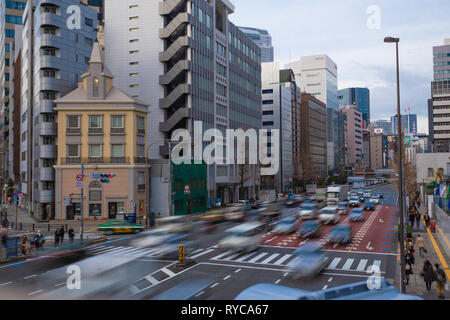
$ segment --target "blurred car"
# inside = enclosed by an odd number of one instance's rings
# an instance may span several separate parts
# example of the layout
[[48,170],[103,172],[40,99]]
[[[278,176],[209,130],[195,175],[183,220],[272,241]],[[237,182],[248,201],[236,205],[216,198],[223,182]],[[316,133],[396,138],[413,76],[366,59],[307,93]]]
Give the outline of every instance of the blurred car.
[[358,193],[356,194],[360,195],[364,195],[364,190],[363,189],[359,189],[355,191]]
[[287,217],[282,219],[277,223],[272,231],[279,234],[283,234],[292,233],[296,231],[297,229],[297,222],[295,218],[293,217]]
[[251,209],[258,209],[259,207],[262,203],[262,201],[257,200],[251,203]]
[[319,244],[315,243],[308,243],[297,249],[293,253],[294,259],[289,262],[285,267],[285,271],[287,272],[289,276],[295,279],[306,277],[314,276],[320,273],[325,267],[327,259],[324,252]]
[[364,217],[363,210],[360,208],[355,209],[351,210],[350,215],[350,220],[353,221],[363,221]]
[[365,199],[364,195],[359,195],[359,198],[360,202],[364,202],[365,200]]
[[374,203],[374,204],[378,205],[380,200],[379,199],[378,197],[374,196],[370,198],[370,202]]
[[331,230],[330,235],[329,241],[332,243],[339,244],[345,244],[349,242],[352,238],[351,229],[349,226],[340,224],[341,225],[337,225]]
[[320,211],[319,206],[315,203],[303,203],[297,215],[299,219],[303,220],[314,219],[318,217]]
[[116,234],[133,233],[138,233],[143,231],[144,230],[144,226],[139,224],[134,224],[126,222],[128,221],[118,220],[110,220],[103,224],[100,224],[97,228],[98,231],[106,233],[108,235]]
[[241,222],[245,220],[245,215],[244,213],[246,209],[245,204],[237,204],[226,208],[225,211],[224,216],[225,220],[230,221]]
[[318,231],[320,226],[318,222],[314,221],[307,221],[303,223],[299,230],[300,237],[303,238],[315,237],[318,235]]
[[183,233],[182,224],[174,224],[170,225],[167,225],[147,231],[141,233],[141,237],[132,241],[132,245],[140,247],[151,247],[158,246],[169,243],[174,243],[179,242],[185,240],[189,235],[188,231]]
[[383,192],[378,192],[374,195],[380,199],[385,197],[384,196]]
[[328,223],[336,224],[339,222],[340,216],[338,212],[338,207],[336,206],[329,206],[323,209],[322,209],[319,215],[319,221],[325,224],[330,224]]
[[338,208],[338,213],[341,214],[348,214],[348,208],[349,206],[348,202],[340,202],[337,204]]
[[360,204],[360,200],[359,196],[352,196],[349,201],[349,206],[352,207],[358,207]]
[[265,229],[263,223],[257,222],[249,222],[234,227],[229,229],[225,231],[223,239],[219,243],[220,248],[229,250],[234,251],[239,251],[250,252],[257,249],[260,244],[262,235]]
[[370,198],[372,195],[371,190],[365,190],[363,195],[364,195],[365,198]]
[[375,210],[375,206],[374,202],[369,201],[365,201],[367,202],[364,202],[364,207],[363,205],[364,210],[370,211],[374,211]]
[[285,205],[288,207],[293,207],[297,206],[301,204],[303,200],[303,197],[299,196],[292,196],[286,200]]

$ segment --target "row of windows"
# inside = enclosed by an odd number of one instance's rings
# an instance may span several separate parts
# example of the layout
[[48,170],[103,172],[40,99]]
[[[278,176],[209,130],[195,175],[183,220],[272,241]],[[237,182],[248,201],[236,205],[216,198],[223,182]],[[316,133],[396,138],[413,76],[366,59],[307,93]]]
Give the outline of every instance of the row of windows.
[[450,61],[446,61],[448,62],[438,62],[434,63],[434,66],[443,66],[450,65]]
[[437,70],[439,71],[435,71],[434,74],[450,74],[450,70]]
[[[211,17],[205,12],[200,8],[198,10],[198,19],[200,23],[206,23],[207,28],[211,28]],[[196,17],[196,8],[194,3],[191,3],[191,8],[192,16]]]
[[5,19],[6,23],[22,24],[22,18],[21,16],[9,15],[5,15]]
[[[81,121],[81,115],[67,115],[67,129],[80,129]],[[98,129],[102,128],[103,122],[103,115],[89,115],[89,128],[94,129]],[[123,129],[124,127],[125,115],[111,115],[111,128],[118,129]],[[141,116],[137,116],[137,124],[138,130],[145,130],[145,118]]]
[[26,2],[12,1],[7,0],[5,6],[7,7],[5,8],[20,10],[24,10],[26,5]]
[[[123,158],[125,155],[125,144],[111,144],[111,158]],[[103,149],[103,144],[89,144],[88,151],[88,156],[91,157],[98,157],[98,158],[102,157]],[[67,148],[67,154],[66,152],[68,158],[80,158],[80,149],[81,145],[77,144],[68,144],[66,150]],[[145,157],[145,145],[141,144],[137,144],[137,157]]]
[[438,54],[434,55],[434,58],[437,58],[450,57],[450,53],[445,53],[447,54]]
[[252,49],[251,49],[244,43],[234,35],[232,35],[230,31],[228,36],[229,44],[232,45],[254,61],[259,64],[260,62],[260,56],[257,56],[256,52]]
[[8,38],[14,38],[15,34],[15,31],[11,29],[5,29],[5,36]]
[[223,45],[218,42],[216,42],[216,53],[217,53],[223,57],[227,58],[226,52],[227,54],[227,49]]

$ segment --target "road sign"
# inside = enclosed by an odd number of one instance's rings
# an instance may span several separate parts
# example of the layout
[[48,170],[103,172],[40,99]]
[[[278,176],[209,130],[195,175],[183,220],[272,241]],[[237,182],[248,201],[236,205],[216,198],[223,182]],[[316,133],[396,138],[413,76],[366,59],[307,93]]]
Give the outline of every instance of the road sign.
[[23,193],[19,193],[18,195],[19,197],[23,197],[25,195]]
[[100,173],[92,173],[92,179],[100,179]]
[[180,245],[179,246],[179,259],[182,263],[184,259],[184,245],[182,244]]
[[83,175],[79,174],[76,176],[76,181],[80,182],[83,181]]
[[184,190],[184,194],[190,194],[190,186],[189,185],[185,185]]
[[76,188],[78,189],[82,189],[83,187],[83,181],[76,181]]

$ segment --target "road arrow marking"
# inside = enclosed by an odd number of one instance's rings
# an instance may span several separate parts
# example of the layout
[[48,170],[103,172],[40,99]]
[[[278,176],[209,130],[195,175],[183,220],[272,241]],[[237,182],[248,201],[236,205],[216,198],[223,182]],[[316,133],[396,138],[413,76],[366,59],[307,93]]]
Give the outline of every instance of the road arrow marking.
[[385,222],[380,218],[379,221],[381,223]]
[[371,242],[369,242],[366,248],[367,249],[371,251],[374,249],[374,248],[370,246]]

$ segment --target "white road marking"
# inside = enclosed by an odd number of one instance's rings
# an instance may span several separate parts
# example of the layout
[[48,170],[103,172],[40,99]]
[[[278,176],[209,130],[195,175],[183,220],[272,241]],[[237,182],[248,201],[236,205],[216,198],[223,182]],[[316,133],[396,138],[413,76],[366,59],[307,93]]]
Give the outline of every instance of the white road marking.
[[341,260],[341,258],[337,257],[333,259],[333,260],[327,268],[330,269],[335,269],[338,264]]
[[264,252],[262,253],[248,261],[247,262],[251,263],[255,262],[268,254],[267,252]]
[[234,272],[237,273],[241,271],[243,269],[239,269]]
[[357,268],[356,271],[361,271],[362,273],[365,269],[365,267],[368,261],[367,259],[361,259]]
[[352,265],[354,260],[353,258],[348,258],[350,259],[347,259],[342,269],[343,270],[349,270],[351,266]]
[[64,282],[62,283],[56,284],[55,287],[61,286],[67,284]]
[[0,286],[5,286],[6,285],[14,283],[11,281],[8,282],[0,284]]
[[277,238],[279,236],[276,236],[270,239],[265,241],[264,243],[270,242],[271,241]]
[[197,297],[203,294],[205,292],[203,291],[200,292],[196,295],[194,296]]
[[216,283],[212,285],[211,284],[210,288],[213,288],[219,284],[220,283]]
[[235,258],[241,254],[240,252],[234,254],[230,256],[226,257],[228,258],[221,259],[226,261],[229,260],[230,260],[234,258]]
[[161,269],[160,270],[165,273],[170,277],[172,277],[176,275],[175,273],[165,267]]
[[38,293],[43,292],[43,290],[37,290],[37,291],[29,293],[28,295],[30,296]]
[[150,275],[149,275],[144,278],[153,285],[160,283],[159,282],[159,281]]
[[276,284],[278,284],[281,280],[282,279],[278,279],[275,283]]
[[245,255],[235,261],[240,262],[241,262],[253,255],[257,253],[256,251],[250,253],[246,255]]
[[288,274],[289,273],[284,273],[283,277],[286,277]]
[[292,256],[292,254],[285,254],[284,256],[277,260],[274,264],[275,265],[281,265],[281,264]]
[[228,250],[210,259],[214,260],[219,259],[224,256],[229,255],[227,254],[231,253],[231,250]]
[[328,282],[331,282],[333,279],[333,277],[330,277],[328,280]]
[[323,290],[327,289],[328,285],[326,285],[321,289]]
[[264,264],[268,263],[273,260],[280,255],[277,253],[275,254],[274,254],[262,261],[261,263]]
[[35,274],[28,276],[24,277],[24,279],[27,279],[32,278],[37,276],[37,274]]
[[374,266],[378,267],[380,270],[381,260],[374,260],[373,265]]
[[215,250],[216,249],[209,249],[207,250],[202,252],[195,255],[189,258],[193,258],[193,259],[209,253]]
[[222,279],[225,280],[226,280],[230,278],[232,276],[229,275],[224,278]]

